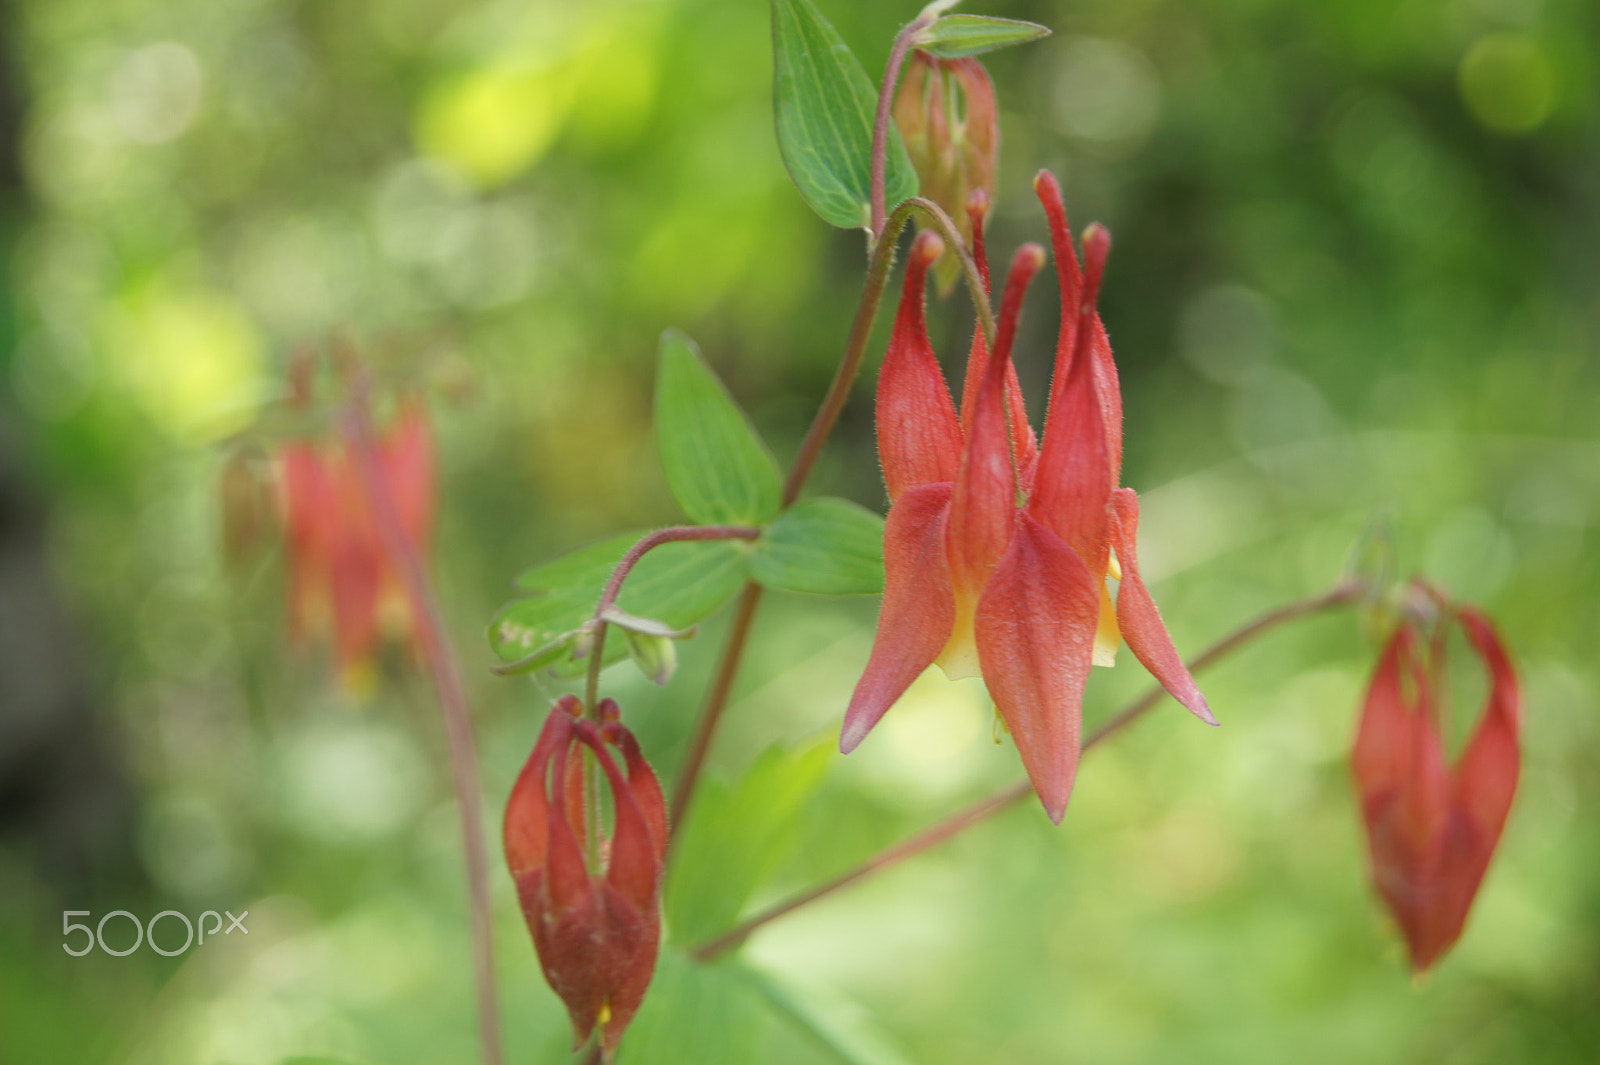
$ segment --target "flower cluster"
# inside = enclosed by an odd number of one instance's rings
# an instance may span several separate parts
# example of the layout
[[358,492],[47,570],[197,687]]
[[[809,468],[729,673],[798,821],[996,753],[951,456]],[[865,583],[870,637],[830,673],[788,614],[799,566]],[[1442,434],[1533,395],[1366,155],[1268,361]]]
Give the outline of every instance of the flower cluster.
[[[924,232],[913,246],[900,308],[880,375],[876,401],[879,452],[891,505],[884,538],[885,592],[873,651],[847,711],[840,747],[850,752],[922,671],[937,661],[952,678],[981,674],[1049,816],[1059,823],[1071,793],[1079,755],[1082,693],[1092,663],[1109,664],[1120,638],[1180,703],[1209,724],[1216,721],[1176,650],[1139,572],[1136,551],[1138,504],[1134,491],[1120,487],[1122,413],[1116,368],[1095,301],[1110,239],[1103,228],[1093,225],[1084,236],[1085,263],[1080,267],[1054,176],[1043,170],[1034,185],[1048,217],[1060,284],[1062,313],[1050,402],[1042,439],[1029,427],[1011,356],[1024,291],[1044,262],[1044,251],[1031,243],[1018,251],[1006,280],[992,356],[980,331],[970,351],[960,413],[955,408],[927,335],[923,304],[926,271],[943,249],[938,236]],[[981,204],[973,213],[975,258],[983,263]],[[1114,605],[1106,578],[1120,580]]]
[[[546,980],[567,1007],[578,1047],[598,1030],[601,1049],[608,1057],[639,1007],[654,972],[660,937],[660,890],[668,831],[663,791],[633,736],[619,721],[616,702],[606,698],[598,706],[599,722],[581,718],[582,703],[571,694],[558,700],[512,790],[503,826],[507,860]],[[599,768],[612,795],[614,831],[603,837],[587,794],[587,778],[595,770],[585,762],[585,747]],[[611,752],[620,753],[625,773]]]
[[[1368,840],[1375,886],[1393,914],[1407,942],[1413,970],[1424,973],[1456,942],[1503,830],[1518,782],[1520,761],[1520,694],[1511,661],[1492,623],[1475,608],[1451,602],[1426,585],[1413,584],[1413,609],[1400,621],[1379,662],[1364,703],[1352,759]],[[1446,760],[1442,720],[1448,627],[1456,622],[1488,674],[1487,699],[1473,733],[1453,767]],[[1433,632],[1417,615],[1429,614]]]

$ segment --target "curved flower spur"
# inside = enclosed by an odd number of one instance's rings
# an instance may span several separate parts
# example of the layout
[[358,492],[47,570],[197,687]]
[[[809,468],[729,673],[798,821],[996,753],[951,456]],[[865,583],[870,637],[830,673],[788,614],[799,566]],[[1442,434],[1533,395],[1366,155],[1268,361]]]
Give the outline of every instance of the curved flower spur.
[[[620,722],[616,703],[608,698],[598,703],[599,722],[580,718],[583,703],[570,694],[558,700],[512,790],[504,824],[504,844],[508,863],[545,977],[569,1011],[576,1047],[585,1044],[598,1027],[600,1047],[607,1061],[639,1007],[654,973],[660,939],[660,887],[664,865],[667,825],[663,793],[635,738]],[[598,812],[588,805],[584,748],[588,748],[613,794],[614,830],[589,848],[597,871],[585,857],[584,840],[597,831]],[[608,748],[621,754],[625,774]]]
[[[1120,487],[1121,401],[1115,364],[1095,303],[1110,239],[1103,227],[1092,225],[1084,234],[1084,265],[1079,267],[1056,178],[1041,170],[1034,186],[1048,216],[1061,290],[1062,318],[1045,430],[1039,442],[1028,425],[1011,355],[1023,294],[1046,257],[1038,244],[1023,245],[1013,260],[1005,286],[992,357],[979,332],[969,355],[961,413],[957,414],[926,332],[923,292],[927,270],[943,249],[937,234],[923,233],[912,246],[901,303],[879,379],[876,404],[879,450],[890,501],[884,544],[886,584],[874,647],[845,717],[840,749],[851,752],[926,666],[937,662],[952,679],[981,674],[1049,817],[1059,824],[1071,794],[1079,758],[1082,694],[1091,664],[1110,664],[1120,637],[1173,696],[1209,725],[1217,722],[1176,650],[1139,572],[1135,548],[1139,505],[1134,491]],[[983,264],[982,206],[973,203],[975,258]],[[1106,577],[1121,579],[1114,606]]]

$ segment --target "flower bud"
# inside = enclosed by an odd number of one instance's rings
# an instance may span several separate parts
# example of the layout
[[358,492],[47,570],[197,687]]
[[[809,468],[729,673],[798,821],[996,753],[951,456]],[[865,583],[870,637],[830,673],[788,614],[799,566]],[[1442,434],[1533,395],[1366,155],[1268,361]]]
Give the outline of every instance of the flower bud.
[[[998,113],[993,85],[983,65],[975,58],[943,59],[919,50],[911,54],[894,105],[894,117],[919,178],[922,195],[940,205],[956,222],[969,246],[973,239],[973,222],[967,210],[970,194],[982,190],[985,205],[993,199],[1000,140]],[[959,261],[949,253],[935,270],[941,291],[947,291],[959,274]]]
[[[1486,617],[1468,606],[1453,604],[1420,585],[1439,612],[1431,624],[1408,612],[1389,640],[1367,694],[1351,759],[1368,838],[1374,883],[1407,940],[1412,969],[1425,973],[1460,937],[1470,908],[1500,838],[1516,788],[1520,763],[1520,697],[1515,673],[1500,638]],[[1445,691],[1445,634],[1436,628],[1457,621],[1489,675],[1486,703],[1470,738],[1453,767],[1447,763],[1441,721]]]
[[[557,703],[511,793],[503,828],[507,860],[546,980],[567,1007],[577,1048],[597,1032],[607,1061],[639,1006],[653,976],[660,936],[660,890],[668,829],[661,787],[632,736],[609,706],[603,709],[601,723],[575,717],[582,705],[569,695]],[[609,837],[600,834],[598,811],[586,810],[585,774],[595,771],[581,752],[587,747],[613,795],[614,822]],[[611,749],[621,754],[621,768]],[[594,866],[584,857],[597,856]]]

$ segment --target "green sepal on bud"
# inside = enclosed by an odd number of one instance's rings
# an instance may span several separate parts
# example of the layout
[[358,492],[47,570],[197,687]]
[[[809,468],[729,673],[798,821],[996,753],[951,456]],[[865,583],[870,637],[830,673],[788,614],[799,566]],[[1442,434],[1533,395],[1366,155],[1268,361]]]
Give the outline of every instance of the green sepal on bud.
[[658,686],[666,686],[677,668],[677,655],[674,641],[665,637],[651,636],[629,631],[627,635],[630,657],[646,678]]
[[1033,41],[1051,34],[1048,27],[1026,21],[966,14],[943,16],[918,33],[914,42],[916,47],[944,59],[963,58]]
[[694,636],[695,628],[675,629],[658,620],[636,616],[612,606],[601,612],[600,620],[622,629],[627,636],[630,657],[646,677],[659,686],[665,686],[677,668],[675,641]]

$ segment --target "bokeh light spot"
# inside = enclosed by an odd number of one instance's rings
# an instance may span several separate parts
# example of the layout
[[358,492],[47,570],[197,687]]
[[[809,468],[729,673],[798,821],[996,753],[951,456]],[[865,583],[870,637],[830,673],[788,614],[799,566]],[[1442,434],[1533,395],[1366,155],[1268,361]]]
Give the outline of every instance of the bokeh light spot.
[[546,67],[497,66],[475,71],[436,85],[424,99],[416,124],[416,140],[423,153],[451,163],[483,187],[495,187],[522,173],[538,161],[560,132],[569,106],[570,82],[556,70]]
[[190,127],[199,110],[202,94],[202,67],[194,52],[185,45],[170,41],[162,41],[133,50],[113,70],[110,83],[111,111],[117,128],[128,139],[143,144],[160,144],[176,139]]
[[1122,42],[1088,37],[1071,40],[1062,48],[1053,81],[1052,104],[1057,127],[1065,134],[1089,142],[1105,154],[1124,154],[1140,146],[1154,127],[1160,112],[1161,88],[1155,70],[1141,52]]
[[1469,110],[1482,125],[1495,132],[1512,135],[1529,133],[1541,126],[1552,112],[1557,101],[1557,85],[1554,67],[1548,54],[1536,41],[1523,33],[1491,33],[1476,41],[1462,59],[1458,73],[1460,92]]

